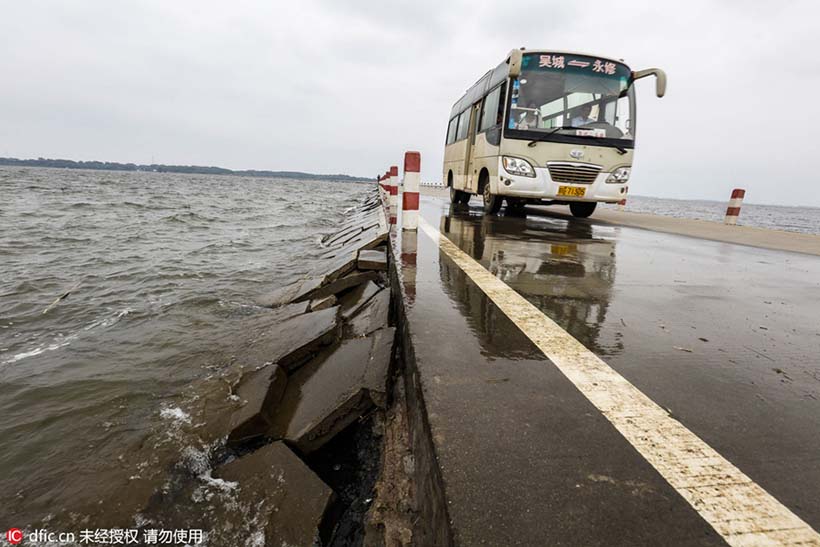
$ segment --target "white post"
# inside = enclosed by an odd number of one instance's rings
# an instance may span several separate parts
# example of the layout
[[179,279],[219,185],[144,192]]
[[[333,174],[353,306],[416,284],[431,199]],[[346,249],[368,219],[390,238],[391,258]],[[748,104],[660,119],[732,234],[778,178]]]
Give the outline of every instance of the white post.
[[389,170],[384,173],[380,178],[380,183],[379,181],[380,189],[380,193],[383,207],[387,208],[389,204],[389,193],[388,189],[389,175]]
[[736,225],[738,216],[739,216],[742,202],[745,195],[745,189],[733,189],[727,209],[724,224],[729,225]]
[[405,153],[404,162],[404,177],[402,197],[402,229],[414,231],[417,230],[418,222],[419,196],[420,172],[420,152],[409,151]]
[[389,170],[388,188],[389,192],[389,223],[392,225],[396,224],[396,220],[398,204],[398,166],[391,166]]

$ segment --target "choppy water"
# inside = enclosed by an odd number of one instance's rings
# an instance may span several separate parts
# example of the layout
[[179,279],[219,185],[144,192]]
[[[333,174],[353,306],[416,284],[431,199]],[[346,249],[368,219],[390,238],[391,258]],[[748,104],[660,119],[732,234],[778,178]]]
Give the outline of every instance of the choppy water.
[[[264,312],[252,305],[253,297],[313,269],[322,250],[316,245],[322,234],[331,232],[345,210],[361,200],[373,187],[363,184],[171,174],[0,168],[0,435],[0,525],[23,528],[75,505],[107,503],[119,484],[106,478],[118,472],[132,478],[145,470],[150,461],[131,461],[131,456],[159,434],[164,439],[151,445],[152,454],[166,442],[184,442],[179,428],[200,426],[182,401],[196,401],[200,395],[191,387],[218,376],[220,370],[234,360],[254,316]],[[60,295],[76,285],[74,292],[43,313]],[[203,447],[179,447],[196,456]],[[189,471],[209,475],[192,464]]]
[[[743,203],[737,224],[763,228],[820,235],[820,208],[766,205]],[[630,195],[627,201],[626,211],[655,214],[660,215],[723,222],[728,202],[701,200],[678,200]]]

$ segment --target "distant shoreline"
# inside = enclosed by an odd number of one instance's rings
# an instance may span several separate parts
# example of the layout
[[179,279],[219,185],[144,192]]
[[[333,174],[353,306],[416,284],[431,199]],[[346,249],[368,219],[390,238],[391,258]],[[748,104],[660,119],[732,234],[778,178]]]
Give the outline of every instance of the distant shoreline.
[[78,161],[63,159],[52,159],[46,158],[30,159],[4,158],[0,157],[0,166],[23,167],[40,167],[110,171],[149,172],[217,175],[226,175],[254,177],[353,182],[372,182],[374,178],[359,177],[342,174],[332,174],[328,175],[289,171],[247,170],[234,170],[211,166],[195,166],[152,164],[143,164],[91,161]]

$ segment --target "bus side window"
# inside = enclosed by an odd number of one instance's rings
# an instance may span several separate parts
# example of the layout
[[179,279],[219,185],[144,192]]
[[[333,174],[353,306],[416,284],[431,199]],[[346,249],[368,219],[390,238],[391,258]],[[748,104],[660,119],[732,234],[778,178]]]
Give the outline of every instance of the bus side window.
[[499,86],[490,92],[485,98],[482,105],[481,114],[481,118],[478,132],[484,131],[497,124],[497,116],[501,86]]
[[470,106],[463,112],[459,115],[458,120],[458,126],[456,138],[456,142],[466,138],[469,129],[470,113],[473,106]]
[[505,94],[506,88],[506,83],[503,83],[500,87],[497,112],[496,119],[496,125],[499,125],[503,123],[504,111],[505,110],[506,98]]
[[458,115],[449,122],[447,134],[446,139],[446,143],[447,145],[451,144],[455,141],[457,120],[458,120]]

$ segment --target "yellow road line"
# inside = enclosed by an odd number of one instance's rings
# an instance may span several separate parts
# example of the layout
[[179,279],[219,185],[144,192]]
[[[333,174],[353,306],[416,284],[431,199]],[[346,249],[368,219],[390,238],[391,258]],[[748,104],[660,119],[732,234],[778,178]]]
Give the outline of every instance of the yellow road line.
[[421,217],[418,225],[516,325],[615,427],[664,478],[730,545],[738,547],[761,546],[820,546],[820,535],[796,515],[664,410],[534,306],[441,234]]

